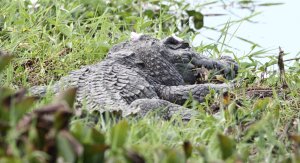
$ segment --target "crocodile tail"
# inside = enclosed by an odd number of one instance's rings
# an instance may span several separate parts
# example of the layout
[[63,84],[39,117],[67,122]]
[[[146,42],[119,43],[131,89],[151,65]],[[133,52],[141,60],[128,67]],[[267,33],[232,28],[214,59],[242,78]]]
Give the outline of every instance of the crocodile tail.
[[68,76],[63,77],[58,81],[53,83],[52,85],[46,86],[34,86],[30,88],[28,90],[30,94],[35,96],[39,96],[43,97],[44,96],[49,92],[56,94],[63,90],[64,90],[71,87],[76,87],[78,86],[78,82],[80,79],[80,77],[89,71],[89,66],[86,66],[78,70],[71,71]]
[[44,97],[46,94],[50,92],[51,93],[57,94],[59,92],[60,86],[60,82],[57,82],[52,85],[44,86],[34,86],[28,89],[28,91],[31,95],[36,96]]
[[31,95],[36,96],[45,96],[47,92],[48,88],[48,86],[34,86],[30,88],[29,89],[28,91]]

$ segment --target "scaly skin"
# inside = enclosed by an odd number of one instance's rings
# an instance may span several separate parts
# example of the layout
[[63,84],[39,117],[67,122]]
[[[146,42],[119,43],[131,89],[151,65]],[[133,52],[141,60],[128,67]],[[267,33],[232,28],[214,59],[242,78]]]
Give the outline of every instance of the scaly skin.
[[[235,78],[238,68],[237,64],[232,59],[225,57],[218,60],[214,60],[198,54],[193,51],[186,42],[177,39],[173,37],[169,37],[163,40],[159,40],[145,35],[141,35],[130,40],[119,44],[112,47],[108,54],[106,59],[96,64],[83,67],[81,69],[70,72],[68,76],[64,77],[49,88],[55,93],[69,87],[77,87],[78,90],[76,99],[79,107],[85,107],[91,111],[96,110],[101,112],[121,109],[123,116],[134,115],[144,116],[148,111],[156,109],[163,110],[162,115],[165,119],[169,119],[173,114],[181,114],[183,119],[190,119],[195,112],[181,106],[190,95],[199,102],[203,102],[210,89],[220,90],[229,88],[231,86],[224,84],[195,84],[197,79],[197,73],[194,68],[201,67],[218,70],[228,79]],[[37,86],[30,89],[31,94],[36,95],[44,95],[48,87],[42,86]]]

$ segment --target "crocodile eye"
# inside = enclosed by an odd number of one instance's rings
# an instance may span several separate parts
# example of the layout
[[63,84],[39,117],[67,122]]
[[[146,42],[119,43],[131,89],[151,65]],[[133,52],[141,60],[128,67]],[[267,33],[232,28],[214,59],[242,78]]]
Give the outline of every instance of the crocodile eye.
[[182,42],[180,48],[184,49],[189,48],[190,48],[190,47],[189,43],[185,42]]
[[183,57],[182,60],[183,63],[189,63],[191,60],[187,57]]
[[168,38],[164,40],[164,44],[169,45],[177,45],[181,43],[181,40],[179,40],[175,38],[172,36],[170,37],[168,37]]
[[177,49],[181,49],[179,48],[183,49],[190,48],[189,44],[181,39],[173,36],[166,38],[163,43],[170,48],[175,50]]
[[182,54],[181,59],[183,63],[187,63],[191,62],[191,56],[190,55],[185,53],[186,54]]

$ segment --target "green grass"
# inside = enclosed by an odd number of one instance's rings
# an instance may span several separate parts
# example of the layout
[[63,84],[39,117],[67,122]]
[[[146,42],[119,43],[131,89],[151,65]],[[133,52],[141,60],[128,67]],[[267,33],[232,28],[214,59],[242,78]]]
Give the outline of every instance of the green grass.
[[[173,159],[179,161],[185,157],[183,147],[184,141],[189,141],[193,148],[191,156],[187,162],[233,162],[237,161],[248,162],[283,162],[287,160],[299,161],[299,136],[300,132],[299,119],[300,100],[299,96],[300,84],[300,65],[297,63],[290,65],[286,75],[290,90],[290,93],[285,96],[279,95],[278,91],[281,92],[278,74],[271,74],[269,78],[263,80],[256,74],[272,63],[276,64],[276,56],[270,58],[269,65],[260,63],[257,57],[265,55],[269,50],[258,49],[253,45],[253,50],[244,56],[236,57],[241,67],[240,73],[237,79],[242,87],[232,91],[236,96],[229,105],[224,106],[218,113],[212,115],[209,111],[210,102],[194,105],[200,114],[187,123],[181,121],[178,116],[169,121],[163,121],[150,115],[141,119],[127,119],[128,124],[125,136],[124,148],[137,152],[149,162],[169,162]],[[120,20],[118,16],[125,14],[127,10],[107,6],[104,2],[79,0],[69,1],[58,1],[42,0],[37,2],[41,5],[33,12],[28,9],[29,1],[9,0],[2,0],[0,10],[0,44],[1,50],[9,51],[15,56],[12,62],[0,77],[0,86],[5,86],[16,89],[23,87],[27,88],[34,85],[48,84],[57,80],[72,70],[76,69],[83,65],[92,64],[102,60],[111,46],[127,39],[133,30],[161,37],[171,34],[175,29],[174,23],[166,30],[161,22],[170,17],[162,11],[160,16],[152,20],[143,16],[143,12],[129,17],[131,11],[127,13],[128,19]],[[203,45],[194,48],[202,52],[207,52],[215,56],[220,56],[218,52],[230,49],[226,44],[228,27],[230,29],[230,23],[226,23],[220,38],[221,44],[215,46]],[[94,127],[106,136],[106,144],[114,144],[114,135],[112,131],[117,121],[101,119]],[[267,87],[273,89],[273,97],[261,99],[250,99],[245,96],[245,90],[249,87]],[[123,151],[116,148],[105,154],[108,160],[119,162],[124,161]],[[70,123],[71,129],[77,131],[73,128],[76,123],[87,124],[85,117],[84,119],[75,119]],[[196,34],[186,31],[179,34],[191,39]],[[14,149],[17,156],[28,161],[30,156],[21,156],[22,151]],[[52,96],[50,95],[41,101],[39,105],[51,102]],[[212,101],[219,101],[218,97],[212,97]],[[12,140],[14,135],[9,135],[8,140]]]
[[[14,77],[8,77],[5,82],[24,86],[40,84],[48,84],[52,80],[56,80],[71,70],[75,69],[83,65],[90,64],[97,62],[104,58],[106,53],[112,45],[124,40],[129,34],[129,32],[122,32],[117,28],[120,26],[110,22],[111,14],[101,14],[105,11],[88,10],[91,5],[81,3],[81,1],[73,1],[69,3],[46,1],[38,2],[42,5],[31,15],[27,9],[28,1],[23,2],[15,1],[6,1],[1,8],[2,21],[0,25],[4,27],[1,33],[1,47],[10,51],[18,57],[8,69],[10,75],[13,70]],[[59,9],[65,5],[65,10]],[[63,52],[70,48],[69,52]]]

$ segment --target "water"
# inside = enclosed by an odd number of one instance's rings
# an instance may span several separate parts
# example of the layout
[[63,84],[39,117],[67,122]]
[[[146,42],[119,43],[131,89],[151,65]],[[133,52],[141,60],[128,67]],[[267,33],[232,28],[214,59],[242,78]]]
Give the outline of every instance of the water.
[[[300,56],[300,9],[299,11],[300,4],[300,0],[290,0],[272,1],[266,0],[262,3],[273,2],[281,2],[285,3],[284,5],[264,7],[257,7],[255,11],[258,12],[263,12],[251,19],[256,23],[246,22],[239,23],[230,27],[229,33],[235,33],[235,36],[239,36],[252,41],[258,44],[263,48],[270,50],[269,52],[264,54],[266,58],[262,58],[262,61],[268,61],[267,56],[270,55],[278,55],[278,47],[281,46],[286,53],[290,53],[284,58],[286,59]],[[204,14],[227,14],[226,16],[212,17],[206,17],[203,24],[208,27],[214,27],[220,29],[225,26],[219,24],[225,23],[228,21],[233,21],[251,15],[251,11],[247,10],[237,9],[236,7],[232,7],[229,11],[224,9],[221,3],[211,8],[205,8],[200,11]],[[250,52],[252,45],[239,39],[228,36],[225,43],[233,47],[233,51],[240,56],[247,54]],[[195,39],[193,44],[198,46],[201,42],[205,44],[215,43],[207,37],[212,38],[215,40],[220,37],[220,33],[203,28],[199,31],[200,33]],[[191,3],[203,2],[203,0],[190,0]]]

